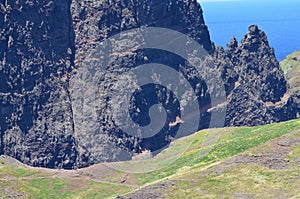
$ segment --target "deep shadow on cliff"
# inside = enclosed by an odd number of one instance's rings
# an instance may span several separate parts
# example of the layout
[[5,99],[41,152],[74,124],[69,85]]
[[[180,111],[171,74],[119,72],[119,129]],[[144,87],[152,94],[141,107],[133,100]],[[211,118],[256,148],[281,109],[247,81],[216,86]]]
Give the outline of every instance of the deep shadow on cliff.
[[196,71],[182,58],[168,52],[153,50],[134,51],[127,54],[115,56],[114,52],[110,52],[114,59],[107,68],[99,82],[98,87],[101,92],[98,97],[102,100],[97,109],[97,121],[86,126],[82,123],[75,123],[73,108],[80,108],[80,104],[74,104],[73,95],[82,95],[79,90],[73,89],[74,77],[79,69],[85,66],[83,60],[86,52],[106,39],[123,31],[146,26],[172,29],[185,34],[197,41],[212,56],[224,82],[228,102],[225,126],[252,126],[288,120],[296,118],[297,112],[296,104],[287,91],[287,85],[284,75],[274,54],[274,50],[269,46],[266,34],[255,25],[250,26],[248,32],[239,45],[235,38],[229,42],[226,49],[216,46],[211,42],[208,29],[204,22],[200,5],[194,0],[164,0],[160,1],[148,0],[131,0],[82,1],[34,0],[36,1],[17,2],[0,1],[0,127],[1,132],[0,153],[13,157],[29,165],[56,168],[74,169],[105,161],[113,161],[130,159],[132,155],[147,149],[152,151],[161,149],[169,144],[174,138],[178,125],[169,129],[167,124],[175,120],[180,113],[176,97],[172,93],[158,85],[154,85],[145,92],[136,93],[131,111],[134,121],[142,125],[149,123],[148,110],[153,104],[162,103],[169,114],[165,128],[156,138],[144,139],[129,135],[118,128],[112,119],[112,114],[109,106],[110,92],[118,76],[136,66],[147,63],[158,63],[168,65],[178,69],[191,84],[197,94],[199,104],[201,108],[201,129],[209,127],[211,102],[208,88],[201,76],[201,71]]

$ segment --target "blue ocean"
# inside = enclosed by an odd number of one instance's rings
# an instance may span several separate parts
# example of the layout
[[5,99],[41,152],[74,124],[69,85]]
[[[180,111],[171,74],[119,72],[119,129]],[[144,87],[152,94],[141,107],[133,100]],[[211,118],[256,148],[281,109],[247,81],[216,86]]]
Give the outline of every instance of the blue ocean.
[[234,36],[240,41],[247,32],[249,24],[257,24],[259,28],[266,32],[270,44],[275,50],[276,57],[280,60],[284,59],[288,55],[293,52],[300,49],[300,0],[242,0],[236,1],[216,0],[199,0],[204,13],[204,18],[210,32],[211,38],[216,44],[225,47],[229,40]]

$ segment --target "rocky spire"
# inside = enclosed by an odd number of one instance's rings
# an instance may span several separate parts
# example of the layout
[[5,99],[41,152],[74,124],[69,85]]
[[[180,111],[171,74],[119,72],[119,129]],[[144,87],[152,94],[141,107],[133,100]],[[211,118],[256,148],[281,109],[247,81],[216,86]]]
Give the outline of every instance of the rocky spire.
[[[273,48],[269,46],[268,38],[264,32],[259,29],[257,25],[252,25],[248,28],[248,32],[243,38],[239,46],[237,46],[236,38],[231,39],[227,46],[227,49],[221,57],[218,53],[218,59],[216,62],[222,71],[227,91],[229,101],[226,125],[257,125],[296,118],[296,109],[294,108],[295,104],[287,92],[287,83],[284,77],[284,75],[275,56]],[[284,110],[290,110],[288,112]]]
[[235,51],[238,46],[238,43],[235,37],[233,37],[226,46],[227,46],[227,49],[225,50],[231,51]]
[[264,52],[266,53],[270,53],[274,54],[274,53],[273,49],[272,51],[269,45],[268,39],[264,31],[260,30],[257,25],[250,25],[248,29],[248,33],[244,36],[241,42],[241,47],[242,45],[243,49],[247,49],[250,52],[255,52],[259,50],[259,48],[263,48],[265,47],[270,49],[266,50],[270,52]]

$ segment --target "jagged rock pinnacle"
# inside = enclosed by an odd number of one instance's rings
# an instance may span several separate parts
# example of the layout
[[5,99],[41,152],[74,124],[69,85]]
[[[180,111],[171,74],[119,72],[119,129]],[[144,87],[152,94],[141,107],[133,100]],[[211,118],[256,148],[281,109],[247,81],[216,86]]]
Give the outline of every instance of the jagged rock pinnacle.
[[236,50],[237,46],[238,48],[238,43],[235,37],[233,37],[229,42],[227,45],[227,50],[232,51]]
[[275,57],[274,50],[269,44],[268,39],[264,31],[260,30],[257,25],[252,25],[248,28],[248,32],[243,38],[238,47],[235,38],[231,39],[227,46],[227,51],[221,51],[216,48],[215,54],[218,55],[217,63],[223,72],[225,81],[226,91],[229,97],[228,100],[229,101],[226,125],[259,125],[276,121],[288,120],[296,117],[296,109],[292,99],[287,92],[287,83],[278,62]]
[[258,34],[259,33],[259,29],[257,25],[253,25],[249,26],[248,30],[250,34]]

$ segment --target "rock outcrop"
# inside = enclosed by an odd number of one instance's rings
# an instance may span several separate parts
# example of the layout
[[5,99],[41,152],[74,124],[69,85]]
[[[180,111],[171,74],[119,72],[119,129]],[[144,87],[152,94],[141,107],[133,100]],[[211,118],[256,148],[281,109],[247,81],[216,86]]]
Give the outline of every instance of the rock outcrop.
[[284,71],[286,80],[287,81],[289,85],[288,87],[288,91],[293,98],[297,105],[297,109],[298,115],[299,118],[300,108],[300,81],[299,77],[300,73],[299,67],[300,69],[300,61],[299,63],[300,57],[300,51],[297,51],[289,55],[283,60],[280,63],[281,67]]
[[274,49],[269,46],[266,34],[255,25],[252,25],[242,40],[240,46],[234,37],[227,45],[227,49],[216,48],[215,55],[216,62],[222,72],[226,87],[228,101],[226,122],[225,123],[226,126],[236,126],[247,125],[251,126],[294,119],[296,117],[297,111],[294,101],[287,91],[287,83],[279,64],[274,55]]
[[[178,31],[189,36],[198,42],[214,59],[224,81],[228,101],[225,125],[257,125],[296,118],[295,102],[287,95],[286,81],[274,55],[274,50],[269,46],[266,35],[256,25],[251,27],[239,46],[237,39],[232,39],[225,50],[212,44],[207,27],[204,22],[200,5],[194,0],[163,0],[159,1],[149,0],[103,0],[99,1],[75,0],[60,1],[56,0],[8,1],[2,0],[0,5],[0,153],[13,157],[29,165],[46,167],[71,169],[86,166],[100,162],[130,159],[133,154],[147,150],[156,151],[166,146],[174,139],[178,125],[171,126],[165,125],[158,135],[146,139],[136,136],[129,135],[121,130],[112,119],[108,102],[110,98],[108,94],[116,81],[115,77],[124,73],[135,66],[153,62],[172,66],[182,72],[195,90],[201,109],[201,124],[198,128],[207,128],[211,116],[208,110],[211,108],[209,91],[201,76],[201,71],[195,71],[183,58],[164,51],[139,50],[115,56],[114,51],[109,55],[114,58],[98,83],[100,102],[95,115],[90,116],[98,118],[82,125],[73,111],[82,108],[75,96],[80,96],[81,90],[76,87],[76,75],[84,65],[85,53],[106,39],[123,31],[141,27],[161,27]],[[173,124],[181,116],[177,98],[167,88],[156,85],[150,85],[146,92],[136,91],[131,109],[131,115],[136,124],[145,125],[149,123],[148,111],[152,105],[161,102],[167,113],[167,123]],[[89,88],[84,88],[85,95],[89,92]]]

